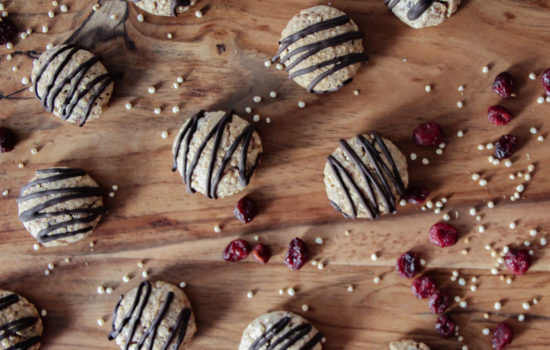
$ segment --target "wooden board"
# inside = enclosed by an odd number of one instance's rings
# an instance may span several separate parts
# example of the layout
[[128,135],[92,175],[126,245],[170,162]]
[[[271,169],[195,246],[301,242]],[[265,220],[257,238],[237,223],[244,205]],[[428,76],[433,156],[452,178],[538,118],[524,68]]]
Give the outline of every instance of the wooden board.
[[[410,290],[410,281],[399,278],[394,271],[395,258],[408,249],[419,251],[427,262],[426,271],[469,303],[465,310],[454,304],[451,310],[470,349],[490,349],[490,338],[480,332],[506,319],[517,332],[511,349],[546,350],[550,343],[550,254],[538,244],[540,237],[548,237],[548,207],[550,200],[549,147],[528,132],[534,126],[547,138],[549,106],[535,103],[542,92],[540,82],[527,79],[530,72],[540,73],[550,65],[549,1],[466,0],[458,13],[444,25],[422,30],[411,30],[386,10],[381,0],[332,0],[332,4],[349,14],[366,34],[365,44],[372,61],[362,67],[354,82],[337,93],[322,96],[310,95],[287,78],[284,72],[265,68],[263,62],[276,52],[281,29],[298,10],[323,2],[308,0],[200,0],[205,17],[197,19],[192,12],[172,19],[146,15],[143,23],[137,22],[137,9],[121,0],[103,1],[101,10],[93,14],[91,1],[69,1],[69,11],[50,19],[46,13],[53,9],[49,0],[13,1],[3,2],[20,29],[32,28],[34,33],[25,40],[18,39],[14,49],[0,48],[1,124],[15,130],[20,140],[15,151],[0,156],[0,190],[9,189],[9,196],[0,197],[0,288],[16,290],[47,311],[43,349],[116,349],[107,339],[111,311],[119,296],[142,280],[136,263],[143,258],[151,278],[178,283],[185,280],[200,327],[190,350],[237,349],[242,330],[255,317],[274,308],[301,312],[302,304],[309,304],[310,311],[303,313],[327,335],[324,349],[384,349],[391,340],[413,337],[437,349],[461,349],[456,339],[442,340],[433,329],[436,317],[428,311],[427,302],[415,299]],[[446,249],[434,248],[427,239],[428,228],[442,217],[410,205],[399,209],[399,214],[375,222],[345,220],[330,207],[323,190],[322,171],[327,155],[333,151],[339,138],[347,138],[373,128],[394,141],[407,155],[413,152],[431,161],[426,167],[419,160],[409,163],[411,181],[431,187],[433,200],[446,196],[449,200],[442,213],[450,212],[462,235],[458,245]],[[186,193],[179,176],[171,172],[171,143],[182,121],[199,109],[234,108],[250,120],[243,107],[250,105],[263,117],[258,126],[265,148],[261,164],[247,192],[259,205],[260,215],[249,225],[242,225],[231,214],[236,198],[213,201]],[[90,238],[69,247],[33,250],[33,240],[17,219],[16,195],[37,169],[57,165],[84,167],[107,189],[119,185],[115,198],[106,198],[110,212]],[[59,43],[68,40],[78,42],[101,56],[109,70],[119,75],[110,108],[100,119],[80,128],[65,124],[45,112],[30,91],[22,89],[21,78],[30,75],[32,60],[50,42]],[[520,244],[531,239],[535,262],[527,275],[513,279],[511,286],[489,273],[495,261],[484,247]],[[516,116],[508,126],[496,128],[486,121],[487,107],[500,101],[489,89],[494,75],[507,69],[518,79],[519,96],[503,103]],[[221,253],[227,243],[238,236],[252,241],[255,234],[272,247],[275,255],[265,267],[252,260],[235,264],[222,262]],[[486,162],[491,151],[477,151],[478,144],[492,142],[508,131],[520,136],[522,145],[510,169]],[[443,156],[414,146],[410,133],[418,123],[431,119],[441,123],[449,136]],[[327,265],[322,271],[310,265],[291,273],[282,262],[285,246],[296,235],[309,242],[315,256]],[[530,163],[537,167],[520,201],[507,200],[521,180],[508,180],[509,173],[524,171]],[[479,277],[476,293],[449,280],[455,268],[467,279]],[[467,213],[471,206],[477,207],[487,232],[478,234],[476,220]],[[469,178],[476,171],[490,182],[484,189]],[[293,286],[298,291],[295,297],[277,295],[279,289]],[[112,295],[96,294],[98,284],[115,288]],[[522,303],[536,297],[541,300],[528,311],[522,310]],[[171,88],[176,76],[186,77],[179,90]],[[43,274],[49,262],[57,265],[49,277]],[[528,235],[531,227],[541,231],[535,240]],[[265,96],[262,104],[251,103],[254,95]],[[487,200],[496,200],[496,209],[485,209]],[[134,277],[127,285],[120,279],[127,273]],[[107,324],[100,328],[95,320],[105,316]],[[519,313],[527,314],[523,324],[515,320]],[[158,88],[153,96],[146,92],[151,84]],[[316,237],[324,237],[324,245],[313,245]],[[266,97],[271,90],[278,91],[278,99]],[[307,101],[306,109],[296,108],[299,100]],[[497,300],[504,305],[498,312],[492,308]],[[175,104],[182,109],[178,115],[170,113]],[[489,74],[481,74],[481,67],[491,65]],[[429,95],[423,89],[427,83],[434,87]],[[49,25],[49,34],[41,34],[43,24]],[[127,101],[135,106],[130,112],[124,109]],[[163,109],[161,115],[152,114],[157,105]],[[510,221],[518,222],[515,231],[508,228]],[[169,139],[159,137],[163,130],[169,131]],[[466,132],[464,138],[456,138],[458,129]],[[213,232],[216,224],[222,225],[222,233]],[[376,252],[380,258],[372,262],[370,255]],[[246,295],[250,289],[256,293],[251,300]],[[12,62],[4,57],[15,50]],[[218,51],[217,44],[224,44],[225,52]],[[455,104],[464,100],[463,110]],[[39,154],[29,153],[36,146]]]

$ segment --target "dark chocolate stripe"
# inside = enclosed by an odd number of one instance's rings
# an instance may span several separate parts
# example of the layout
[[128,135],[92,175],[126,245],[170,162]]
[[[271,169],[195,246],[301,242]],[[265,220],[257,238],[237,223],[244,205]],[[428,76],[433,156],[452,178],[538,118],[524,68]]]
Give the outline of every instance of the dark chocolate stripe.
[[[22,222],[27,222],[41,218],[67,215],[72,218],[67,220],[51,225],[39,231],[36,238],[39,243],[46,243],[58,239],[64,238],[88,232],[93,230],[93,226],[89,226],[73,231],[69,230],[69,227],[77,224],[86,224],[92,222],[106,212],[104,207],[68,209],[51,212],[47,212],[47,209],[64,202],[72,200],[93,197],[102,197],[102,191],[100,187],[85,186],[81,187],[71,187],[45,190],[31,193],[23,196],[23,192],[35,186],[85,175],[87,173],[82,169],[60,168],[51,168],[53,169],[38,170],[37,174],[53,174],[30,182],[21,188],[20,196],[17,200],[18,203],[22,203],[28,200],[60,194],[60,196],[51,199],[47,199],[43,202],[19,214],[19,217]],[[65,228],[65,232],[51,234],[61,228]],[[73,215],[85,215],[84,217],[74,218]]]
[[[348,23],[352,20],[346,15],[333,18],[326,21],[320,22],[299,31],[287,37],[280,41],[280,47],[277,53],[272,59],[273,62],[279,58],[283,64],[288,61],[293,57],[303,52],[305,53],[294,59],[291,63],[286,66],[286,70],[290,73],[289,77],[293,79],[301,75],[311,73],[324,67],[332,65],[330,69],[326,70],[313,79],[307,89],[310,92],[314,92],[314,88],[324,79],[344,68],[353,64],[368,61],[368,56],[363,53],[357,53],[345,55],[333,58],[299,70],[295,72],[291,72],[292,69],[308,58],[316,54],[326,48],[340,45],[348,41],[359,40],[363,38],[364,34],[358,31],[352,31],[345,33],[323,40],[296,48],[287,53],[286,57],[281,57],[282,53],[291,45],[299,40],[317,32],[337,27]],[[319,93],[329,92],[333,91],[350,82],[351,78],[333,90],[321,91]]]
[[[303,323],[292,328],[276,339],[275,337],[285,329],[290,322],[290,317],[285,316],[271,327],[263,334],[253,342],[249,349],[250,350],[259,350],[266,345],[266,350],[274,350],[278,346],[277,350],[286,350],[300,340],[309,334],[313,328],[311,324],[307,323]],[[318,333],[305,344],[298,349],[300,350],[311,350],[322,340],[322,333]]]
[[[407,18],[412,21],[418,19],[436,0],[417,0],[417,2],[408,10],[407,14]],[[394,8],[397,4],[399,4],[401,0],[385,0],[385,4],[390,10]]]
[[[87,71],[97,63],[100,59],[95,56],[80,65],[65,78],[61,82],[57,82],[62,71],[69,65],[72,58],[80,49],[75,45],[69,45],[65,46],[61,46],[57,51],[53,53],[42,67],[36,77],[34,85],[35,94],[42,102],[47,111],[52,112],[55,107],[55,101],[64,88],[68,84],[72,85],[70,90],[60,107],[61,120],[69,120],[74,109],[78,104],[86,95],[90,94],[88,103],[83,116],[79,122],[79,126],[83,126],[87,120],[94,106],[95,101],[100,97],[103,92],[113,81],[111,77],[108,73],[100,76],[88,83],[82,89],[80,85]],[[51,80],[45,88],[43,96],[39,96],[38,89],[38,84],[44,73],[54,59],[67,50],[70,50],[63,60],[55,70]],[[98,88],[93,91],[97,84],[100,84]],[[75,96],[80,87],[79,93]]]
[[201,110],[191,118],[177,138],[175,142],[176,146],[174,150],[172,168],[173,171],[177,170],[178,155],[184,146],[182,177],[187,186],[187,190],[193,194],[195,191],[192,186],[192,181],[193,173],[208,142],[213,138],[213,145],[209,163],[205,180],[205,185],[206,193],[209,198],[218,198],[217,191],[218,186],[224,174],[224,170],[231,159],[238,146],[242,143],[242,148],[239,161],[239,183],[243,186],[247,186],[255,169],[256,164],[247,172],[246,166],[248,149],[254,132],[254,125],[248,125],[235,139],[225,153],[218,169],[214,177],[214,170],[218,153],[221,149],[220,145],[223,134],[228,124],[231,123],[234,113],[233,109],[225,114],[208,133],[198,148],[190,164],[188,165],[188,159],[189,149],[193,136],[197,130],[197,126],[200,118],[204,117],[204,111]]
[[[29,316],[27,317],[23,317],[4,324],[0,324],[0,341],[11,336],[21,337],[21,331],[34,326],[38,320],[36,317]],[[30,348],[41,341],[41,336],[34,336],[13,345],[5,350],[25,350]],[[17,303],[20,299],[17,294],[10,294],[0,299],[0,311],[12,305]]]
[[[138,286],[131,308],[127,314],[126,313],[117,329],[115,324],[119,308],[124,297],[122,295],[116,306],[113,315],[112,330],[108,337],[109,341],[115,339],[123,330],[125,326],[129,325],[130,329],[127,335],[127,340],[124,349],[128,350],[131,345],[133,349],[138,350],[142,348],[149,339],[147,349],[152,350],[157,337],[157,330],[161,323],[165,318],[174,298],[174,292],[168,292],[166,298],[161,308],[149,327],[145,329],[143,334],[137,343],[134,339],[137,327],[141,320],[144,310],[148,304],[152,289],[151,281],[144,281]],[[167,350],[171,345],[177,333],[178,335],[177,341],[171,349],[177,350],[182,342],[183,342],[191,315],[191,310],[188,308],[183,308],[179,315],[175,325],[170,327],[171,332],[166,341],[163,345],[162,350]],[[133,322],[129,324],[133,317]]]
[[[378,218],[380,211],[378,201],[380,195],[388,212],[394,213],[396,209],[396,199],[393,194],[392,189],[392,185],[396,190],[399,195],[403,195],[405,190],[404,185],[394,160],[382,139],[376,132],[371,131],[372,141],[367,140],[363,135],[358,135],[357,139],[362,149],[368,157],[370,165],[375,169],[373,173],[361,158],[345,140],[339,140],[340,146],[346,155],[354,164],[366,184],[365,188],[360,188],[342,164],[332,155],[328,157],[328,162],[339,185],[343,190],[352,212],[348,217],[355,218],[357,215],[358,208],[353,201],[350,192],[353,191],[359,199],[360,203],[369,213],[372,219]],[[386,161],[382,159],[380,152],[376,149],[376,145],[380,148]],[[341,211],[334,202],[331,204]],[[391,180],[392,184],[388,183],[387,177]],[[386,160],[390,164],[391,168],[387,165]]]

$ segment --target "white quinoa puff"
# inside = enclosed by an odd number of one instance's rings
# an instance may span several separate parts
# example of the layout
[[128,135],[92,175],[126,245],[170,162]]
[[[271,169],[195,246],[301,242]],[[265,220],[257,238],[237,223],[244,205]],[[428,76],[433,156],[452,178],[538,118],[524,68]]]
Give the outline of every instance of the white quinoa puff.
[[283,348],[287,350],[322,350],[323,335],[306,319],[296,314],[285,311],[275,311],[262,315],[250,323],[243,332],[240,344],[238,350],[256,350],[277,349]]
[[330,6],[321,5],[303,10],[297,15],[293,17],[282,32],[279,49],[272,61],[280,60],[286,67],[290,78],[310,92],[319,93],[332,92],[351,82],[363,62],[367,61],[368,57],[364,52],[362,40],[364,36],[352,19],[343,12]]
[[129,0],[137,6],[143,10],[154,15],[163,16],[175,16],[184,12],[188,10],[192,6],[196,4],[197,0]]
[[399,149],[390,141],[372,131],[365,135],[359,135],[352,139],[339,141],[339,147],[329,156],[324,169],[324,179],[327,195],[334,208],[348,218],[365,218],[376,219],[382,214],[395,213],[400,196],[404,196],[408,181],[407,163],[405,157]]
[[128,349],[177,350],[184,350],[191,341],[197,329],[190,301],[181,289],[169,283],[160,281],[154,282],[146,280],[141,283],[126,295],[122,295],[114,310],[112,328],[108,338],[115,341],[122,349]]
[[34,61],[31,77],[35,94],[41,101],[45,109],[63,120],[83,126],[87,121],[98,118],[101,114],[110,100],[113,90],[113,80],[97,56],[74,45],[60,45],[52,48],[43,53],[38,59]]
[[253,125],[241,118],[232,111],[227,112],[223,111],[209,112],[200,111],[184,122],[173,144],[173,171],[177,170],[187,185],[187,190],[192,193],[199,192],[209,198],[223,198],[237,193],[243,190],[248,184],[258,163],[262,148],[261,140]]
[[462,0],[385,0],[386,6],[402,21],[411,27],[416,28],[422,28],[439,25],[456,12]]
[[39,349],[41,345],[43,329],[42,321],[36,307],[25,298],[12,292],[4,290],[0,290],[0,328],[3,332],[0,332],[0,349],[35,350]]

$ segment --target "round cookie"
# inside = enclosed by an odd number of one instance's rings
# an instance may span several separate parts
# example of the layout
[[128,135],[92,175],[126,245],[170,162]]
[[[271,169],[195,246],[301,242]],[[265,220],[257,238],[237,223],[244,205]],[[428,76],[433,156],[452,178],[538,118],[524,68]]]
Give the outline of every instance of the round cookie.
[[462,0],[385,0],[386,5],[401,21],[414,28],[422,28],[439,25],[456,12]]
[[6,290],[0,290],[0,349],[25,350],[35,350],[40,348],[41,344],[43,329],[42,321],[35,306],[22,296]]
[[94,180],[87,174],[85,170],[73,168],[52,168],[48,169],[38,170],[29,183],[21,188],[20,195],[17,200],[19,211],[19,218],[25,227],[38,242],[45,246],[58,246],[72,243],[82,239],[91,233],[97,225],[105,211],[103,205],[102,190]]
[[287,26],[282,32],[279,49],[272,61],[279,59],[285,65],[291,79],[310,92],[319,93],[332,92],[351,82],[353,77],[357,72],[362,62],[368,61],[368,57],[364,52],[362,40],[364,35],[350,17],[343,12],[330,6],[321,5],[303,10],[297,15],[291,19]]
[[188,10],[192,6],[196,4],[197,0],[129,0],[134,3],[140,8],[145,11],[154,15],[163,16],[175,16],[184,12]]
[[262,315],[250,323],[244,330],[238,350],[264,350],[269,349],[302,350],[321,350],[323,335],[308,321],[304,318],[296,314],[285,311],[275,311]]
[[431,350],[428,346],[423,343],[419,343],[413,340],[403,340],[399,341],[393,342],[389,344],[389,350]]
[[329,157],[324,169],[324,179],[327,195],[334,208],[348,218],[364,218],[377,219],[380,214],[395,213],[397,198],[405,194],[405,189],[408,184],[408,175],[406,158],[396,146],[388,140],[371,131],[368,135],[359,135],[351,140],[339,140],[339,146]]
[[126,296],[122,295],[114,310],[112,330],[108,337],[109,341],[114,339],[121,349],[131,348],[136,349],[146,348],[152,350],[173,350],[184,349],[190,342],[197,329],[190,302],[184,292],[179,288],[171,284],[159,281],[155,282],[143,281],[134,289],[129,292]]
[[34,87],[35,96],[40,99],[45,109],[63,120],[83,126],[87,121],[98,118],[110,100],[113,90],[113,80],[97,56],[74,45],[67,45],[63,44],[52,48],[43,53],[38,59],[34,61],[31,77]]
[[248,184],[258,163],[259,157],[262,152],[262,145],[260,137],[252,125],[231,111],[205,112],[201,110],[191,118],[185,121],[174,142],[172,151],[173,155],[172,171],[178,170],[187,186],[187,191],[193,193],[197,191],[210,198],[226,197],[237,193],[244,189]]

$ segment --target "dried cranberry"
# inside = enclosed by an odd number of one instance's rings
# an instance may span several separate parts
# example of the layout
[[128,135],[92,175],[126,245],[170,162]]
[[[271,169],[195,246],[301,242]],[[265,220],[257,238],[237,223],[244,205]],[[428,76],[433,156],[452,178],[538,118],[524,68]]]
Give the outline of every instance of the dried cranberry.
[[506,323],[503,322],[498,324],[494,332],[492,340],[492,348],[495,350],[501,350],[505,348],[510,345],[513,339],[514,334],[513,333],[513,329]]
[[415,296],[420,299],[424,299],[428,298],[436,292],[436,286],[434,281],[430,278],[426,276],[422,276],[417,278],[413,280],[412,285],[412,291]]
[[416,186],[408,189],[406,194],[405,194],[404,198],[407,202],[415,204],[420,204],[424,203],[428,196],[430,192],[426,187],[420,186]]
[[504,98],[510,98],[514,92],[515,86],[514,80],[511,75],[507,72],[503,72],[498,74],[495,79],[492,86],[494,92],[498,95]]
[[429,303],[429,307],[432,312],[436,314],[440,314],[444,312],[451,304],[451,298],[449,293],[447,289],[440,289],[435,292],[430,298]]
[[510,114],[509,110],[504,107],[497,105],[493,106],[491,106],[488,110],[488,118],[491,123],[495,125],[500,126],[507,125],[510,121],[512,117],[511,112]]
[[251,250],[250,245],[245,241],[241,239],[237,239],[229,243],[225,249],[223,254],[223,258],[225,261],[234,262],[242,260],[246,258],[249,254]]
[[527,250],[523,249],[511,249],[509,253],[506,254],[504,258],[505,264],[508,270],[512,273],[516,275],[521,275],[525,273],[529,268],[531,264],[531,258]]
[[421,268],[420,260],[419,256],[415,253],[410,251],[401,255],[397,261],[396,267],[396,271],[403,277],[411,279]]
[[11,130],[7,128],[3,127],[0,127],[0,152],[5,153],[3,152],[8,152],[13,150],[15,146],[16,140],[15,136]]
[[542,75],[541,79],[542,81],[542,85],[545,91],[546,95],[550,96],[550,69],[547,69]]
[[304,241],[299,238],[295,238],[291,240],[289,245],[288,250],[284,258],[285,263],[290,269],[295,271],[300,269],[310,258],[309,253],[307,246]]
[[507,158],[510,158],[514,154],[517,149],[517,145],[518,141],[517,137],[509,134],[501,136],[495,145],[495,156],[500,160]]
[[420,125],[414,129],[413,134],[413,138],[415,143],[420,146],[433,146],[441,144],[444,140],[444,135],[443,131],[441,127],[438,123],[434,122],[427,122]]
[[440,222],[435,224],[430,228],[429,233],[430,241],[435,245],[439,247],[448,247],[453,245],[457,243],[458,237],[458,232],[455,227],[449,224]]
[[444,338],[449,338],[455,334],[455,331],[456,325],[454,320],[448,316],[444,315],[445,316],[440,316],[437,321],[435,327],[439,334]]
[[271,253],[269,247],[261,243],[255,245],[252,252],[254,257],[259,263],[266,264],[271,256]]
[[237,203],[234,210],[234,214],[237,219],[243,223],[249,223],[255,217],[256,213],[254,202],[250,199],[246,197],[242,197]]
[[17,32],[17,30],[14,24],[9,19],[5,18],[0,18],[0,45],[3,45],[9,42],[13,42],[13,40]]

